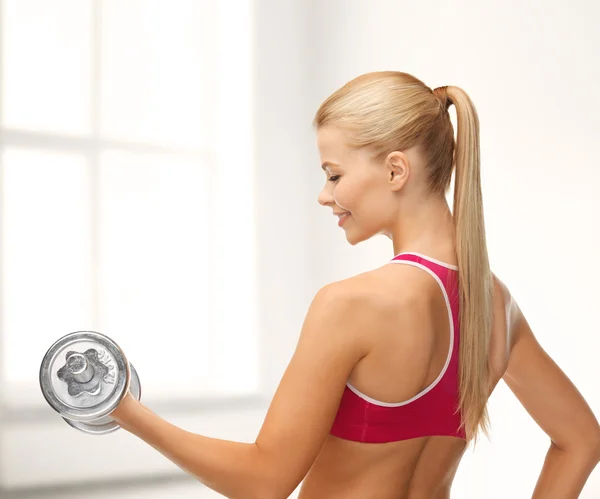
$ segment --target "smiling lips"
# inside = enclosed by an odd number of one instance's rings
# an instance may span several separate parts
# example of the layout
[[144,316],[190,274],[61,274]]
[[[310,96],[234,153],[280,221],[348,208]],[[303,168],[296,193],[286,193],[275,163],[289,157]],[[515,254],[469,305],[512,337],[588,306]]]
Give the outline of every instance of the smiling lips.
[[350,214],[349,212],[344,212],[346,213],[336,214],[338,217],[339,218],[338,225],[339,226],[341,227]]

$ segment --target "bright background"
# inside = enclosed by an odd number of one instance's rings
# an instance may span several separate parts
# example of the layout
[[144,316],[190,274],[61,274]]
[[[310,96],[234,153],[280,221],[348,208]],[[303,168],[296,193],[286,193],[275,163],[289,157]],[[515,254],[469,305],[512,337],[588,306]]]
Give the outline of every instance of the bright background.
[[[510,287],[542,345],[579,388],[596,414],[600,414],[599,334],[600,226],[600,165],[597,159],[600,107],[596,89],[600,74],[600,5],[589,0],[524,2],[337,0],[0,0],[0,301],[0,491],[3,498],[158,497],[221,497],[191,480],[165,458],[123,430],[97,439],[71,429],[45,404],[36,382],[43,353],[59,337],[75,330],[98,330],[119,342],[140,374],[144,401],[163,417],[192,431],[232,440],[253,441],[296,343],[308,305],[320,286],[381,265],[394,255],[390,240],[379,237],[352,248],[330,212],[316,203],[324,179],[310,122],[321,101],[345,82],[365,72],[388,69],[412,73],[432,88],[454,84],[466,90],[477,107],[481,125],[482,172],[488,245],[493,270]],[[492,440],[467,453],[456,475],[453,498],[528,497],[535,485],[549,441],[502,382],[490,400]],[[594,470],[581,497],[600,497],[600,471]],[[71,458],[93,444],[85,460]]]

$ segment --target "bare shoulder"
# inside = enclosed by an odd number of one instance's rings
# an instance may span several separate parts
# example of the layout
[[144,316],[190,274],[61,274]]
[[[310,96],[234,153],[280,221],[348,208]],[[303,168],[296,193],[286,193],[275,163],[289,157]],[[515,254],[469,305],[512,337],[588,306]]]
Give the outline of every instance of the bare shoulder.
[[[435,319],[432,313],[432,306],[436,300],[443,300],[439,292],[439,285],[429,274],[416,267],[407,265],[390,265],[368,271],[335,283],[341,291],[353,305],[355,313],[361,316],[360,322],[365,328],[366,341],[373,349],[385,336],[396,337],[399,329],[406,332],[400,336],[408,340],[417,335],[423,341],[431,343],[432,339],[433,323]],[[424,348],[423,344],[418,348]]]
[[[429,274],[416,267],[407,265],[394,265],[387,268],[378,268],[334,283],[343,295],[347,296],[355,306],[352,315],[357,314],[361,317],[354,319],[360,322],[364,334],[363,338],[369,352],[381,349],[381,345],[389,345],[392,338],[396,350],[406,354],[405,363],[431,351],[435,340],[435,316],[431,313],[433,300],[444,300],[439,295],[439,286]],[[398,330],[404,333],[398,336]],[[412,369],[420,369],[416,365]]]
[[377,314],[377,310],[381,308],[381,304],[378,298],[383,294],[379,282],[371,276],[366,273],[341,280],[332,282],[321,288],[317,294],[317,298],[323,303],[327,302],[330,305],[337,304],[339,309],[343,309],[341,315],[345,316],[349,318],[358,314],[364,316]]
[[333,282],[326,285],[319,290],[313,302],[327,315],[329,322],[335,321],[335,327],[338,331],[343,331],[341,340],[346,346],[351,336],[356,343],[361,345],[367,355],[373,348],[373,338],[369,331],[377,327],[378,321],[382,319],[384,306],[377,298],[381,293],[376,281],[364,274],[359,275]]
[[410,265],[387,265],[357,275],[336,283],[345,288],[347,292],[352,294],[356,297],[360,297],[363,304],[372,310],[380,313],[386,310],[398,310],[399,305],[406,304],[429,303],[432,293],[439,291],[439,286],[433,278],[421,269]]

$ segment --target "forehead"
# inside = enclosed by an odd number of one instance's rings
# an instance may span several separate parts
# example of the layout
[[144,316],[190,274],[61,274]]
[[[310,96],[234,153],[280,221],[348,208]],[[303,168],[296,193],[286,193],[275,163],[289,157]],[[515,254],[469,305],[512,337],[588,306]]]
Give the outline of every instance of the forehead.
[[317,129],[317,142],[319,150],[323,155],[330,154],[339,154],[346,150],[346,135],[343,130],[336,127],[324,126]]

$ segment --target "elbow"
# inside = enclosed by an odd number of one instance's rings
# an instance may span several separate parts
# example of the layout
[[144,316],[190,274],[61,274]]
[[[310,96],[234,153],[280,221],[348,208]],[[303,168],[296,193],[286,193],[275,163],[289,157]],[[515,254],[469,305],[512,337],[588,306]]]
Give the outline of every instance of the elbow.
[[591,429],[587,436],[585,450],[588,457],[592,460],[594,464],[598,464],[600,461],[600,426],[596,426],[592,431]]
[[294,492],[302,480],[304,473],[291,473],[293,468],[280,457],[275,457],[273,453],[269,453],[264,448],[256,446],[259,450],[256,460],[257,480],[257,485],[253,491],[252,499],[288,499]]
[[294,489],[290,490],[290,485],[288,481],[284,479],[282,470],[278,471],[277,466],[264,462],[258,467],[261,471],[250,494],[243,496],[247,499],[287,499],[294,491]]
[[552,440],[552,445],[563,451],[579,456],[587,461],[591,461],[595,465],[600,463],[600,426],[585,432],[585,439],[580,439],[576,442],[571,442],[567,445],[562,445]]
[[280,494],[275,494],[274,488],[268,484],[262,483],[258,486],[250,488],[246,488],[239,497],[239,499],[283,499],[284,496]]
[[599,427],[594,436],[591,440],[592,440],[591,444],[591,448],[590,452],[591,452],[592,459],[594,459],[594,463],[596,464],[600,463],[600,429]]
[[263,487],[258,493],[255,497],[255,499],[288,499],[295,489],[293,487],[290,491],[290,487],[285,486],[272,482],[270,482]]
[[288,499],[294,492],[299,484],[299,481],[290,480],[289,477],[284,478],[283,476],[274,476],[270,474],[269,479],[262,481],[260,489],[257,496],[253,496],[257,499]]

